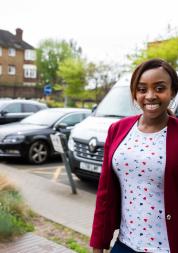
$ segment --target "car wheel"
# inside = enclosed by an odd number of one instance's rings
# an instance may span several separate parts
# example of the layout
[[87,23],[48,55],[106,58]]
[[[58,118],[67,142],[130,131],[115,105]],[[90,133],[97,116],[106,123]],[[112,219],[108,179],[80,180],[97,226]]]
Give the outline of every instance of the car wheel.
[[30,162],[31,163],[36,164],[40,164],[44,163],[47,159],[49,155],[49,149],[47,145],[48,144],[43,141],[40,140],[33,142],[30,147],[28,153],[28,159]]

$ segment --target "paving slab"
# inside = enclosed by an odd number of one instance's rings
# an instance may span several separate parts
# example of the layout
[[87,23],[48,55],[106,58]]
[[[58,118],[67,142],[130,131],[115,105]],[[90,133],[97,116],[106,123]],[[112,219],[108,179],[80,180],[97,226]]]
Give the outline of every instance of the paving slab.
[[14,240],[14,241],[3,243],[0,244],[0,252],[3,253],[73,253],[75,252],[65,247],[53,242],[46,239],[42,237],[35,235],[31,233],[28,233],[23,236]]

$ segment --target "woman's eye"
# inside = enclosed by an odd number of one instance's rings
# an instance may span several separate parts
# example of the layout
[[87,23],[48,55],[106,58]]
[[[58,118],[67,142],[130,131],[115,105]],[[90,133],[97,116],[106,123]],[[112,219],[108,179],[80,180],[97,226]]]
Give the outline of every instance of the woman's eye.
[[146,92],[146,88],[142,87],[137,87],[137,91],[141,93],[145,93]]
[[157,86],[156,88],[156,92],[160,92],[164,91],[165,87],[163,86]]

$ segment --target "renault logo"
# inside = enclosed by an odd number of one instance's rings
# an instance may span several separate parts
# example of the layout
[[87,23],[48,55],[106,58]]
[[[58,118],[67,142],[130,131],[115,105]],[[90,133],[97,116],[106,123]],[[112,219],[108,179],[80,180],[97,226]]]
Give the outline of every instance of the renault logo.
[[95,152],[97,145],[97,140],[94,138],[90,140],[89,143],[89,151],[91,152]]

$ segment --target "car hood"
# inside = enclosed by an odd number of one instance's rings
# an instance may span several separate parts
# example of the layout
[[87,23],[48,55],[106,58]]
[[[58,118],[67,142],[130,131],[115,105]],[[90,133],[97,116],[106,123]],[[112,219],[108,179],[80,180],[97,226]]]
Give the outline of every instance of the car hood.
[[7,125],[0,126],[0,137],[5,136],[13,134],[25,134],[29,132],[41,130],[47,128],[46,126],[36,125],[25,124],[17,123],[11,123],[9,124],[5,124]]
[[76,125],[72,131],[71,136],[74,138],[81,139],[85,141],[87,141],[91,139],[92,137],[96,138],[99,142],[104,143],[106,138],[109,126],[114,122],[118,121],[119,120],[118,118],[102,117],[88,116],[85,120],[80,123]]

